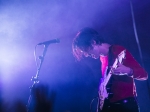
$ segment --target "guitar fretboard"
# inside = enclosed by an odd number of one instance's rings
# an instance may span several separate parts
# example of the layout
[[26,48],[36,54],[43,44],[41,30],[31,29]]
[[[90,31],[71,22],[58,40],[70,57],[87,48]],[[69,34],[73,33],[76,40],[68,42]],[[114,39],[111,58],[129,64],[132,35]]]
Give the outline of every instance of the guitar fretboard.
[[106,78],[104,80],[104,86],[106,86],[112,74],[112,68],[116,68],[119,61],[119,63],[121,63],[123,59],[124,57],[125,59],[125,50],[123,50],[118,56],[115,60],[115,63],[114,61],[113,65],[110,70],[107,76],[106,75],[107,72],[106,72],[108,68],[109,67],[106,68],[105,73]]

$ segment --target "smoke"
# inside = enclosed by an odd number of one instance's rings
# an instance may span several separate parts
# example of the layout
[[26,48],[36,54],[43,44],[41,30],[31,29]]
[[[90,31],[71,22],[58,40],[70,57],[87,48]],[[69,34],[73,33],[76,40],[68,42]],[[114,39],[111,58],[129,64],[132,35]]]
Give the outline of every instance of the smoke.
[[[118,22],[121,20],[125,20],[131,14],[129,13],[128,1],[112,0],[1,0],[0,3],[0,66],[1,80],[3,87],[3,91],[2,92],[5,98],[9,99],[14,99],[18,97],[25,99],[27,101],[29,93],[28,87],[33,83],[30,80],[32,76],[35,76],[36,72],[36,68],[33,54],[34,48],[37,43],[57,38],[60,38],[60,43],[56,44],[50,45],[48,49],[41,69],[40,76],[40,81],[48,83],[55,88],[60,89],[59,93],[63,91],[63,94],[59,96],[63,99],[65,95],[67,90],[69,89],[68,93],[70,96],[66,102],[70,102],[71,98],[74,97],[74,100],[80,96],[79,94],[73,94],[77,97],[71,96],[72,92],[75,92],[74,87],[79,93],[83,93],[84,90],[89,91],[87,84],[96,90],[92,85],[93,83],[92,74],[97,75],[95,71],[95,67],[93,68],[90,66],[81,66],[75,63],[71,48],[72,40],[78,30],[84,27],[91,27],[99,30],[110,39],[113,34],[118,36],[117,40],[122,40],[120,32],[126,34],[124,28],[116,27],[118,24],[122,27],[122,22]],[[44,46],[38,46],[37,49],[38,56],[42,55],[42,53]],[[126,25],[128,24],[128,20],[124,23],[126,27],[133,27]],[[87,80],[86,85],[84,82],[85,81],[84,77],[86,76]],[[87,106],[89,101],[83,106]],[[85,90],[81,89],[83,84],[84,89]],[[97,77],[94,76],[94,81]],[[58,87],[63,87],[62,90]],[[112,32],[108,32],[109,29]],[[87,69],[91,69],[88,72]],[[60,106],[62,103],[60,101]],[[91,89],[91,91],[95,92]]]

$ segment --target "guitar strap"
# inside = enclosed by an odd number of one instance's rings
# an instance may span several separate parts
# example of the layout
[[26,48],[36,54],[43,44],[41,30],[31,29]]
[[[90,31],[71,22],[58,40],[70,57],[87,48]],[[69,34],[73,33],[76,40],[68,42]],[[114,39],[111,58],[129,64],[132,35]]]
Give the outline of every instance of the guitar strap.
[[[113,64],[115,60],[114,61],[115,58],[112,51],[113,51],[113,46],[114,45],[110,46],[109,51],[108,60],[108,64],[107,75],[109,73],[110,69]],[[108,82],[106,87],[109,88],[111,88],[113,79],[112,75],[109,80],[109,82]],[[109,93],[112,93],[111,89],[110,89],[106,91]],[[107,97],[110,98],[111,98],[113,94],[112,94]]]
[[109,73],[110,69],[114,62],[115,61],[114,58],[112,51],[113,49],[113,45],[109,47],[109,51],[108,60],[108,66],[107,75]]

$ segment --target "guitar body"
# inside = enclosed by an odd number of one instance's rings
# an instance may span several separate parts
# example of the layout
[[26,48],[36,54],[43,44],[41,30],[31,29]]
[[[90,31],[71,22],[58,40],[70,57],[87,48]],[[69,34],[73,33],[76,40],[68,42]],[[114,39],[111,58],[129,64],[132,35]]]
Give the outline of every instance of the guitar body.
[[[107,112],[108,110],[107,111],[108,108],[109,102],[110,104],[109,99],[111,99],[113,96],[113,92],[112,94],[111,88],[112,84],[110,80],[110,83],[109,81],[106,87],[106,90],[108,95],[104,100],[102,105],[103,105],[100,110],[102,110],[99,112]],[[101,104],[101,101],[100,102]]]
[[111,90],[112,83],[111,82],[111,78],[110,80],[107,85],[106,84],[105,91],[107,93],[104,93],[108,95],[106,96],[107,95],[102,95],[105,97],[102,98],[101,96],[100,101],[100,109],[101,111],[99,112],[107,112],[107,109],[109,108],[107,108],[109,104],[109,99],[113,97],[113,94]]

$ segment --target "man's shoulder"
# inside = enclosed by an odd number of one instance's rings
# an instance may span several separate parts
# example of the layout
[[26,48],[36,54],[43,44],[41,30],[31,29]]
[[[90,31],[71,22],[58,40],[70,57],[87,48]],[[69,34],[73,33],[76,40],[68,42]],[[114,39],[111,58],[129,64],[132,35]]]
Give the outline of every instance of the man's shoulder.
[[122,50],[124,50],[127,49],[123,46],[119,45],[112,45],[112,49],[117,51],[120,50],[118,51]]
[[126,48],[120,45],[112,45],[112,52],[117,55],[118,54],[122,51],[126,49]]
[[113,48],[118,49],[125,49],[125,47],[120,45],[112,45]]

